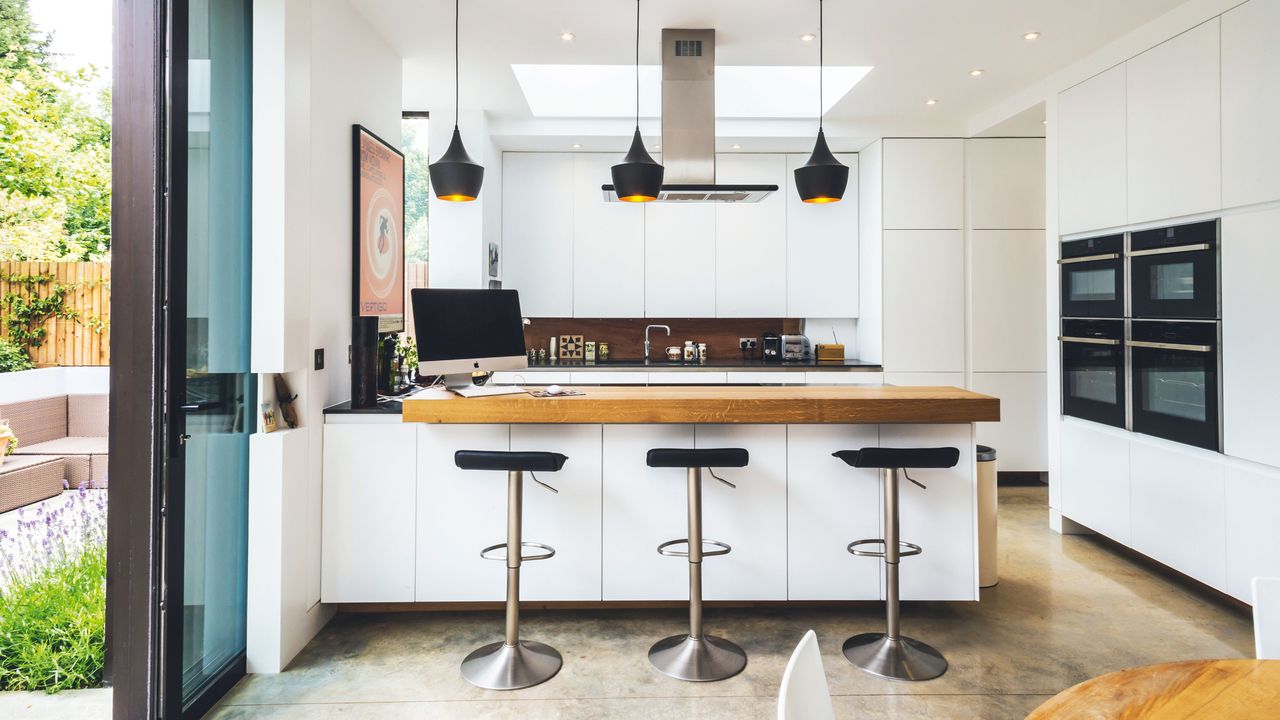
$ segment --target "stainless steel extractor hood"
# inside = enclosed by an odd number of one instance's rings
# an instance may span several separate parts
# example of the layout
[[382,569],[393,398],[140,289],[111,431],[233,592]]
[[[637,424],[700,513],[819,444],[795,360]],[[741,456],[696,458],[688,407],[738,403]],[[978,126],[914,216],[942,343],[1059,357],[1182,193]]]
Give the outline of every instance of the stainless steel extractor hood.
[[[715,30],[663,29],[662,34],[662,161],[665,170],[664,183],[656,201],[677,203],[708,202],[732,203],[741,202],[757,202],[778,190],[778,185],[744,184],[717,184],[716,179],[715,156]],[[612,184],[604,184],[602,188],[605,201],[619,201]]]

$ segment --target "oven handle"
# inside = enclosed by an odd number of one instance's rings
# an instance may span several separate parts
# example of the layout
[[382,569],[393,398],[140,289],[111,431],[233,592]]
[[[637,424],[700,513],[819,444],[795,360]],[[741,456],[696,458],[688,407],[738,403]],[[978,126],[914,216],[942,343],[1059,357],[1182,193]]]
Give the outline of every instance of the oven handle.
[[1117,339],[1095,338],[1091,338],[1067,336],[1058,336],[1058,340],[1064,342],[1070,342],[1090,344],[1115,346],[1120,345],[1121,341]]
[[1127,257],[1135,257],[1178,253],[1209,250],[1211,245],[1206,243],[1192,245],[1150,249],[1127,252]]
[[1120,253],[1103,254],[1065,259],[1061,259],[1056,262],[1061,265],[1107,260],[1120,259]]
[[1184,351],[1202,353],[1208,353],[1213,351],[1213,347],[1208,345],[1197,345],[1173,343],[1167,343],[1131,340],[1126,342],[1130,347]]

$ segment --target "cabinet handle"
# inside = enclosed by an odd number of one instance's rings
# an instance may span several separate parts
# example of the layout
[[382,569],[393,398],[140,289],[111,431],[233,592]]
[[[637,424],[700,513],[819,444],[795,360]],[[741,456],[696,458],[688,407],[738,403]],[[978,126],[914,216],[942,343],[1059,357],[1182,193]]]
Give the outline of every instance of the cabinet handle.
[[1193,245],[1148,249],[1128,252],[1127,257],[1136,257],[1179,253],[1208,250],[1212,246],[1207,243]]
[[1115,346],[1120,345],[1121,341],[1117,339],[1096,338],[1092,338],[1065,336],[1058,336],[1058,340],[1064,342],[1070,342],[1090,344]]
[[1063,265],[1095,261],[1119,259],[1120,253],[1110,253],[1104,254],[1064,259],[1058,260],[1058,264]]
[[1129,340],[1127,344],[1131,347],[1183,351],[1203,353],[1208,353],[1213,351],[1213,347],[1208,345],[1197,345],[1173,343],[1167,343]]

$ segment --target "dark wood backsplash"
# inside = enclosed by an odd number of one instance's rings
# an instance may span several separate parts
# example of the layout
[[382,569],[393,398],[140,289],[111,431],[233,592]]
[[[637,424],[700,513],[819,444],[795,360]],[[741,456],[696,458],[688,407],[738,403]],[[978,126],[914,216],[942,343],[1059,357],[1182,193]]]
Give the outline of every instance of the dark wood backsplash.
[[[526,348],[546,350],[551,336],[582,335],[586,341],[607,342],[610,346],[610,358],[616,360],[633,360],[643,358],[644,327],[653,323],[671,326],[671,337],[657,328],[651,332],[651,359],[663,359],[666,346],[681,345],[687,340],[706,343],[709,359],[732,359],[742,357],[738,339],[748,337],[759,339],[764,332],[790,334],[799,333],[801,320],[784,318],[534,318],[525,329]],[[757,345],[754,357],[760,358],[760,349]]]

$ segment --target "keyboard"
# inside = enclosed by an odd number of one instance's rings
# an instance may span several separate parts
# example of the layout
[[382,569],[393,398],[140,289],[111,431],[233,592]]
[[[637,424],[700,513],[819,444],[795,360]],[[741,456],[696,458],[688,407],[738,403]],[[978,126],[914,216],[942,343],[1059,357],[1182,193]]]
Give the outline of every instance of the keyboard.
[[528,392],[525,388],[518,386],[502,386],[494,385],[478,386],[473,385],[460,389],[454,389],[453,392],[465,398],[482,397],[515,394],[523,394]]

